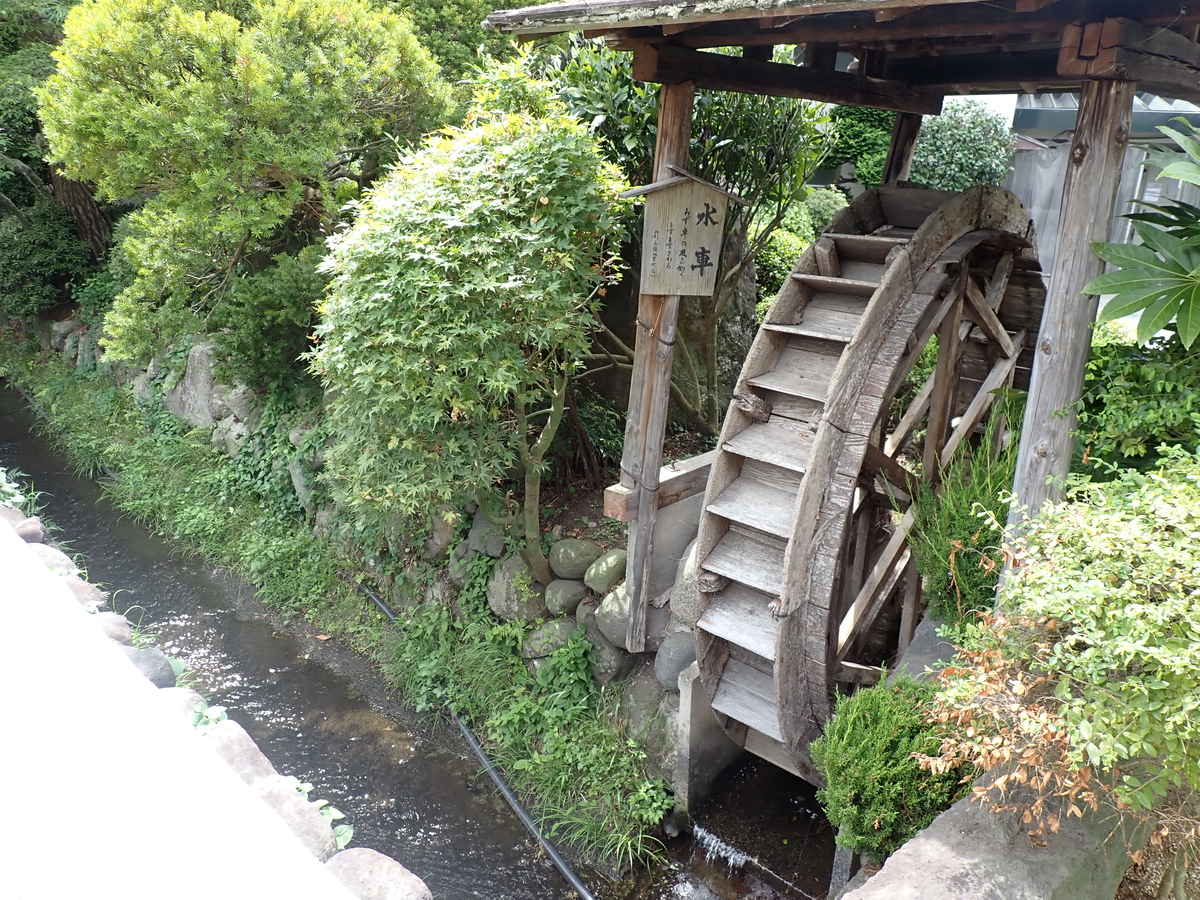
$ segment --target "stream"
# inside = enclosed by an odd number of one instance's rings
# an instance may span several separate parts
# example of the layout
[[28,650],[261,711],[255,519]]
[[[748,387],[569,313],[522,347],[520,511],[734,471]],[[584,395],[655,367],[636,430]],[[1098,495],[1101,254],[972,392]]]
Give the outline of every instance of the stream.
[[[192,686],[245,728],[280,772],[313,784],[312,799],[328,799],[356,828],[351,846],[368,846],[396,859],[427,882],[436,900],[553,900],[575,896],[500,797],[452,725],[405,709],[362,659],[334,640],[324,641],[302,623],[280,624],[253,599],[252,589],[121,516],[96,483],[73,474],[69,462],[33,429],[34,415],[15,392],[0,389],[0,466],[22,470],[41,494],[42,515],[60,530],[53,535],[66,552],[83,557],[89,579],[113,593],[109,603],[155,637],[153,644],[183,662],[193,674]],[[616,882],[581,866],[577,872],[599,900],[777,900],[822,897],[827,886],[833,853],[833,837],[807,784],[755,759],[733,774],[696,817],[695,833],[669,842],[665,862]]]

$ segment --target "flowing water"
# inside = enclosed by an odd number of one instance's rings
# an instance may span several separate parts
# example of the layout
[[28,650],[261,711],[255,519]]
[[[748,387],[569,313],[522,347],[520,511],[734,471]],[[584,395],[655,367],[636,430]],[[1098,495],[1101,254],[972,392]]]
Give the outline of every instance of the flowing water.
[[[574,894],[536,847],[480,769],[455,730],[405,710],[359,657],[301,625],[287,632],[254,602],[249,589],[127,520],[105,499],[97,483],[72,475],[68,462],[31,429],[34,417],[15,393],[0,389],[0,466],[22,469],[42,493],[43,515],[60,529],[56,537],[70,553],[84,557],[89,579],[114,592],[110,607],[138,618],[163,651],[182,660],[194,674],[194,686],[246,728],[279,771],[313,784],[312,799],[327,798],[356,827],[352,846],[370,847],[395,858],[424,879],[438,900],[553,900]],[[833,850],[831,834],[806,784],[757,761],[736,773],[698,816],[694,837],[668,842],[668,862],[615,883],[582,867],[578,872],[599,900],[768,900],[820,897],[827,885]]]

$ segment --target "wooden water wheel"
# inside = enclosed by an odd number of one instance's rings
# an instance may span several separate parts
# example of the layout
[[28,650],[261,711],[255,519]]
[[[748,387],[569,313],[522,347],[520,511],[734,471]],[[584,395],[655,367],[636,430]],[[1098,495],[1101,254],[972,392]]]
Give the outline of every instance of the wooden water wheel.
[[[702,683],[726,732],[750,751],[813,781],[807,749],[829,716],[835,692],[877,680],[880,665],[894,661],[910,639],[919,614],[919,581],[906,541],[914,517],[909,500],[917,477],[935,481],[953,455],[967,449],[1002,385],[1027,386],[1044,295],[1030,218],[1015,196],[1003,189],[982,187],[958,194],[887,185],[858,197],[799,260],[766,317],[739,377],[708,483],[697,546],[707,607],[696,626]],[[937,335],[937,366],[903,411],[896,400],[923,351]],[[916,460],[911,437],[924,431],[924,454]]]

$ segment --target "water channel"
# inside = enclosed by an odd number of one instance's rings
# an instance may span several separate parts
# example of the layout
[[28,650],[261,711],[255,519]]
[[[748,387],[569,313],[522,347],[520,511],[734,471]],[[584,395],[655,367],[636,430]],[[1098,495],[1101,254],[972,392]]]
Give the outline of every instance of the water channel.
[[[279,770],[314,784],[313,798],[326,798],[356,826],[352,846],[368,846],[395,858],[424,879],[437,900],[555,900],[574,896],[494,789],[452,725],[408,712],[359,657],[301,625],[284,627],[254,601],[251,590],[121,516],[94,482],[73,475],[67,460],[33,430],[34,416],[15,392],[0,389],[0,466],[22,469],[42,494],[43,515],[61,530],[55,535],[68,551],[85,559],[89,579],[115,593],[110,605],[119,612],[136,607],[156,645],[194,671],[194,687],[243,725]],[[827,885],[833,850],[832,836],[807,785],[767,764],[753,761],[738,771],[697,816],[696,834],[669,842],[666,863],[615,882],[582,866],[578,872],[599,900],[776,900],[821,897]]]

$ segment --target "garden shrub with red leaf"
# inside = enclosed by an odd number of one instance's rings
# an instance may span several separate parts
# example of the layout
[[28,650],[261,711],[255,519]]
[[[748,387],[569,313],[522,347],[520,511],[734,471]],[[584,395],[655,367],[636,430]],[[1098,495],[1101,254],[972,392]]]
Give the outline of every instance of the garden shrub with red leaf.
[[[991,787],[976,788],[976,796],[1019,811],[1030,825],[1057,831],[1063,816],[1079,816],[1108,797],[1132,813],[1156,819],[1159,837],[1167,831],[1197,840],[1197,822],[1183,814],[1200,786],[1200,619],[1200,459],[1180,449],[1161,447],[1163,466],[1155,472],[1124,471],[1107,483],[1078,482],[1065,502],[1045,508],[1008,549],[1013,567],[996,611],[963,629],[957,662],[943,673],[935,719],[957,728],[954,736],[944,741],[941,755],[923,760],[934,773],[970,762],[998,773]],[[1013,803],[1008,791],[1019,784],[1033,789],[1034,802]]]

